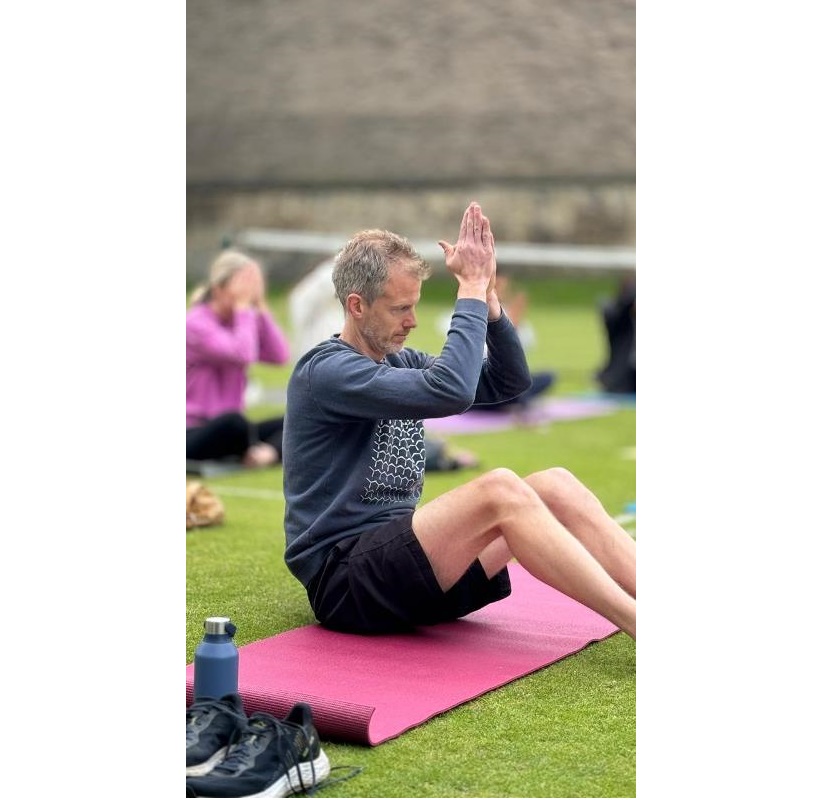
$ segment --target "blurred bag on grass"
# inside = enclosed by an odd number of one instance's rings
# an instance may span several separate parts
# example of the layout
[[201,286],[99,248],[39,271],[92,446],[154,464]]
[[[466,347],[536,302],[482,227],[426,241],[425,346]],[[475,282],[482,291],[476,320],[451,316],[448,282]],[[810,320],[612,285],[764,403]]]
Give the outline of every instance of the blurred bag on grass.
[[187,481],[186,490],[186,530],[198,527],[204,527],[222,524],[224,520],[224,507],[220,499],[201,483],[196,481]]

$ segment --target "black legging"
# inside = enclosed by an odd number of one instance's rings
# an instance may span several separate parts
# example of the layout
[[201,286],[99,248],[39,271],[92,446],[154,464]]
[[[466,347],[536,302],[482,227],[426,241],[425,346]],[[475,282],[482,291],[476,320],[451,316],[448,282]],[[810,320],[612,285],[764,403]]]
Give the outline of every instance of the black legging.
[[200,426],[187,428],[186,433],[186,458],[190,460],[215,460],[235,457],[242,458],[250,446],[259,442],[268,442],[278,451],[281,461],[282,449],[283,417],[274,418],[258,422],[250,422],[241,413],[229,412],[213,418]]

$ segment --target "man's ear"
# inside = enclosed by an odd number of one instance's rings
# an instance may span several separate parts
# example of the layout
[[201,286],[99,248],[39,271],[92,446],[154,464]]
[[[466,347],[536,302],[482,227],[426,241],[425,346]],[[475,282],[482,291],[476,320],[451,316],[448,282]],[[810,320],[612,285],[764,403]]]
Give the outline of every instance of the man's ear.
[[348,314],[356,318],[361,318],[365,312],[367,305],[364,299],[358,293],[352,293],[347,296],[346,305],[346,309]]

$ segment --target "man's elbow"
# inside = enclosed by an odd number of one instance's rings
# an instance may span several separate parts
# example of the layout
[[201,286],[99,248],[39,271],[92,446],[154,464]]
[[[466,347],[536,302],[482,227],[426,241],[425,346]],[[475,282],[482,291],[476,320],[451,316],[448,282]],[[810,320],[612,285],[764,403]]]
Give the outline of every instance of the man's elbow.
[[470,408],[475,399],[475,392],[464,390],[442,396],[440,400],[435,403],[434,408],[438,412],[437,416],[449,416],[463,413]]

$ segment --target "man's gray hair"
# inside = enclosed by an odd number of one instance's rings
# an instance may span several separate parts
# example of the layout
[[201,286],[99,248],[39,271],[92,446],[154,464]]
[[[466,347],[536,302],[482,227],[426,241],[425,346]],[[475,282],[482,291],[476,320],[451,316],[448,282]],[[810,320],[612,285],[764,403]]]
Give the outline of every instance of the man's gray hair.
[[382,294],[384,286],[388,279],[390,264],[400,264],[412,275],[424,280],[431,275],[431,267],[416,251],[411,243],[404,237],[386,230],[373,229],[357,232],[336,255],[332,277],[336,295],[345,309],[349,294],[357,293],[370,305]]

